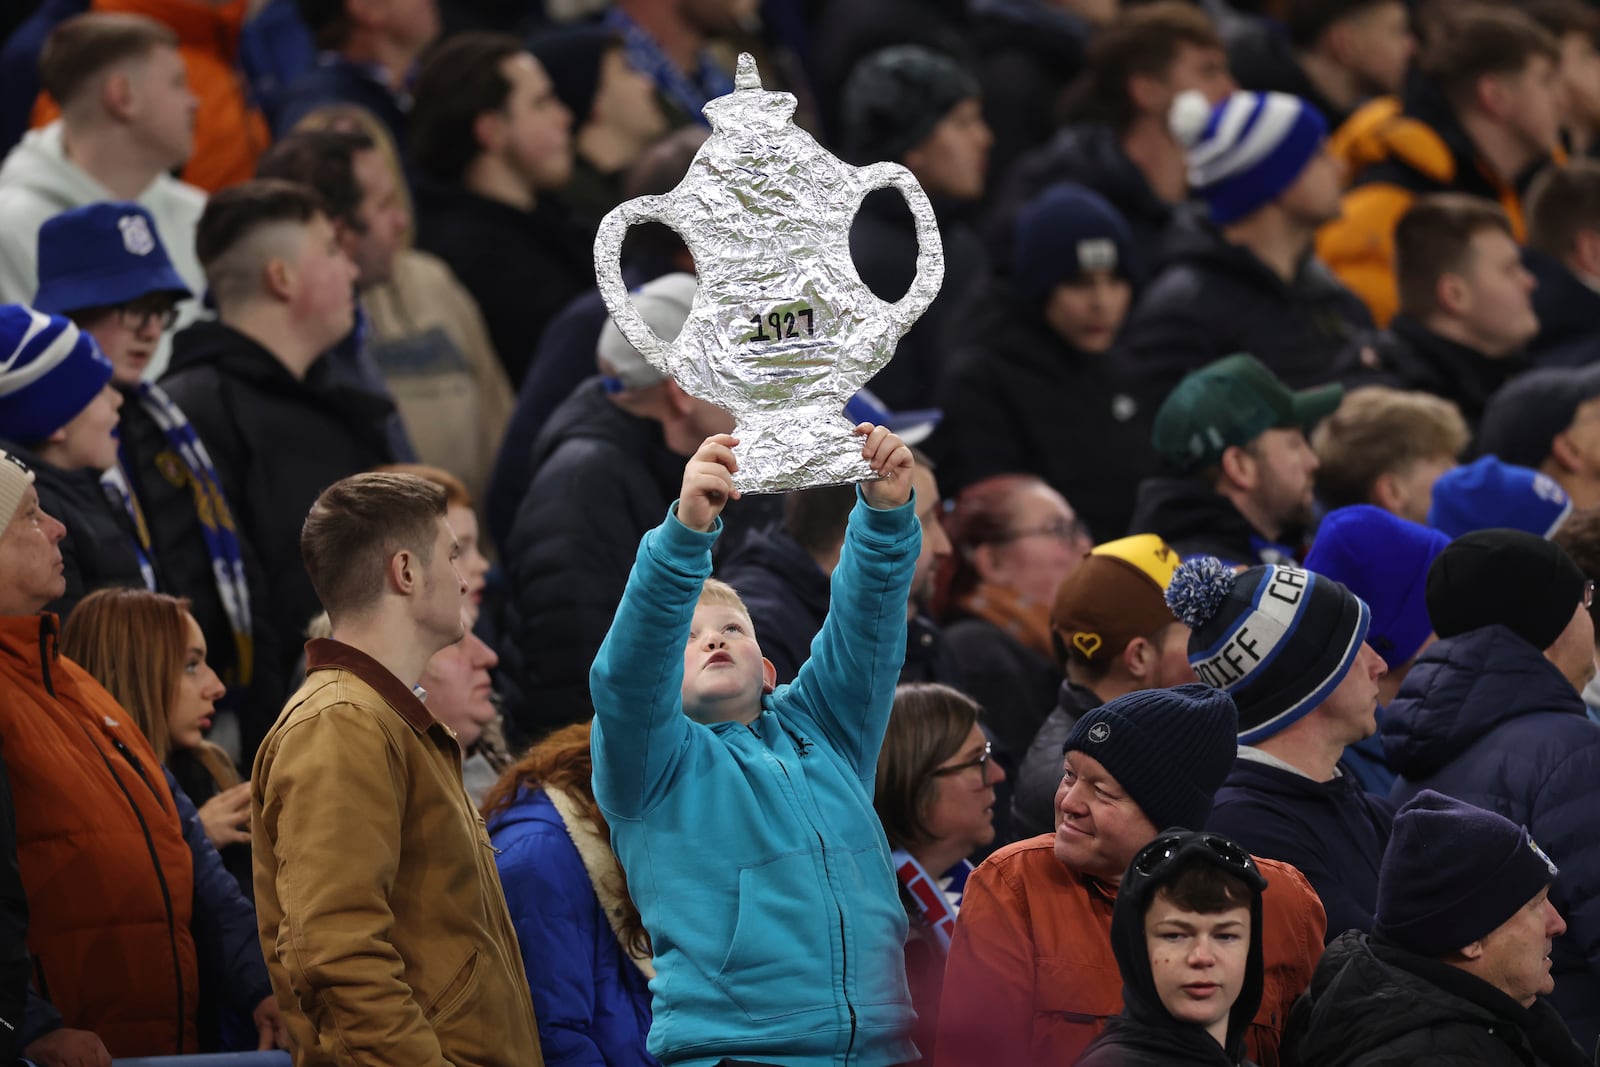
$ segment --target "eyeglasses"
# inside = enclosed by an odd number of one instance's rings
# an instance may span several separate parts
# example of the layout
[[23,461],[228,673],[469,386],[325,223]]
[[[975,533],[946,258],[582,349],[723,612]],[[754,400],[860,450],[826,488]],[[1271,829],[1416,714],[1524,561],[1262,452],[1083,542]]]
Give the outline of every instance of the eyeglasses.
[[134,304],[124,304],[115,308],[119,323],[124,328],[135,333],[144,331],[152,321],[159,321],[163,333],[175,326],[178,316],[177,308],[170,304],[141,306]]
[[1582,606],[1586,609],[1590,609],[1594,602],[1594,598],[1596,587],[1596,581],[1590,580],[1585,583],[1582,599]]
[[1197,842],[1206,848],[1227,865],[1252,874],[1256,874],[1256,866],[1252,857],[1228,839],[1214,835],[1178,835],[1174,834],[1157,839],[1143,849],[1132,867],[1141,876],[1153,875],[1174,859],[1188,844]]
[[1089,530],[1082,520],[1075,519],[1059,519],[1037,526],[1002,533],[993,538],[995,544],[1037,536],[1045,536],[1067,544],[1073,543],[1089,537]]
[[973,768],[979,768],[981,781],[984,786],[989,785],[989,766],[992,748],[992,743],[986,741],[982,754],[977,759],[946,767],[937,768],[931,772],[932,776],[939,777],[952,776]]

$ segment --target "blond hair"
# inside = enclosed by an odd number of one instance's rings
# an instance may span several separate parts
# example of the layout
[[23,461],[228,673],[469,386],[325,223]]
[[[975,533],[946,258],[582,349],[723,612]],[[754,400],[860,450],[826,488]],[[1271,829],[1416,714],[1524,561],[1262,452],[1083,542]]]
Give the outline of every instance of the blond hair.
[[1330,509],[1370,502],[1375,483],[1383,474],[1403,472],[1411,464],[1430,458],[1456,458],[1468,445],[1469,432],[1459,409],[1451,402],[1428,393],[1399,390],[1382,386],[1367,386],[1349,392],[1335,413],[1323,420],[1312,434],[1311,443],[1320,463],[1316,477],[1318,494]]

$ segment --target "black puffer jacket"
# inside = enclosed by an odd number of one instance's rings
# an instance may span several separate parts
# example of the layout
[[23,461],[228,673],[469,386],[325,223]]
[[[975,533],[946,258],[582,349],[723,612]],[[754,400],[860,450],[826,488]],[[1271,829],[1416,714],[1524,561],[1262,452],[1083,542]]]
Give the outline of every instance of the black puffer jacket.
[[501,635],[499,682],[509,716],[528,739],[593,716],[588,683],[590,669],[622,595],[642,535],[660,522],[681,484],[684,459],[665,448],[658,423],[629,414],[608,399],[598,378],[589,380],[553,413],[532,449],[532,475],[502,552],[512,591]]
[[87,469],[67,470],[42,461],[35,452],[14,443],[0,440],[0,447],[33,469],[41,509],[66,526],[67,534],[60,544],[66,583],[65,593],[45,608],[64,620],[88,592],[107,587],[146,588],[134,547],[136,543],[132,523],[125,510],[113,504],[99,480],[99,472]]
[[1329,944],[1317,968],[1309,992],[1296,1004],[1285,1039],[1288,1061],[1302,1067],[1455,1067],[1578,1067],[1588,1062],[1552,1008],[1541,999],[1527,1010],[1493,987],[1456,968],[1382,944],[1364,933],[1349,931]]
[[1067,499],[1099,539],[1117,538],[1128,527],[1139,482],[1157,472],[1159,460],[1150,443],[1152,409],[1140,403],[1126,371],[1126,355],[1118,348],[1096,356],[1074,349],[1049,328],[1039,308],[1021,306],[1006,285],[995,285],[986,296],[980,316],[982,342],[959,353],[939,397],[944,418],[927,447],[937,462],[940,487],[948,496],[993,474],[1026,472],[1040,476]]
[[1415,319],[1401,313],[1353,361],[1351,350],[1343,354],[1337,377],[1351,388],[1371,384],[1428,392],[1454,402],[1470,426],[1476,427],[1492,394],[1528,364],[1520,355],[1494,359],[1431,331]]
[[1214,227],[1188,234],[1167,265],[1145,290],[1127,325],[1123,338],[1132,371],[1140,377],[1148,403],[1156,407],[1185,375],[1230,354],[1241,352],[1256,356],[1293,390],[1331,382],[1336,361],[1349,349],[1370,340],[1376,330],[1366,306],[1316,259],[1308,256],[1291,284],[1286,282],[1246,248],[1227,242]]
[[263,599],[276,641],[280,675],[287,678],[299,656],[305,626],[322,610],[300,555],[300,532],[306,516],[321,491],[339,479],[394,461],[385,425],[394,409],[389,401],[336,383],[324,362],[314,364],[303,380],[298,380],[266,349],[246,335],[219,322],[200,322],[175,335],[171,364],[160,384],[188,417],[211,455],[242,536],[255,550],[268,592]]

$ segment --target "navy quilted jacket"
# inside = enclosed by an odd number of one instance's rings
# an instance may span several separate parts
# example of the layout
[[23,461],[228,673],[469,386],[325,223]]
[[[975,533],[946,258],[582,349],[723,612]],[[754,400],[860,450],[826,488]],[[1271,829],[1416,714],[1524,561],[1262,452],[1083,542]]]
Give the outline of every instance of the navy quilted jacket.
[[1525,826],[1561,869],[1550,898],[1568,922],[1568,933],[1557,939],[1552,957],[1555,992],[1551,999],[1583,1049],[1593,1049],[1600,1034],[1600,725],[1589,719],[1581,697],[1540,651],[1505,627],[1489,626],[1434,643],[1421,655],[1384,716],[1382,737],[1389,765],[1399,777],[1391,797],[1398,806],[1426,787],[1504,815]]

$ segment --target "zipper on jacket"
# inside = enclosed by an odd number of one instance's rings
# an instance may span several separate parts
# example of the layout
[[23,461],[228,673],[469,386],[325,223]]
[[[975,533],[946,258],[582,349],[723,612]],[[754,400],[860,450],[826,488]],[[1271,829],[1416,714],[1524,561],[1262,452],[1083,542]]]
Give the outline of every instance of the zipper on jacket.
[[[172,955],[177,995],[177,1041],[174,1055],[183,1055],[185,1033],[183,970],[176,935],[176,921],[172,896],[147,822],[137,804],[101,747],[95,743],[94,748],[131,807],[140,825],[160,888],[167,917],[170,950]],[[113,737],[113,742],[129,761],[141,778],[145,777],[142,767],[121,742]],[[93,734],[80,724],[93,745]]]
[[50,630],[47,624],[41,623],[39,637],[40,660],[42,680],[47,693],[53,698],[57,696],[53,687],[53,681],[50,674],[49,664],[53,651],[50,640],[51,636]]

